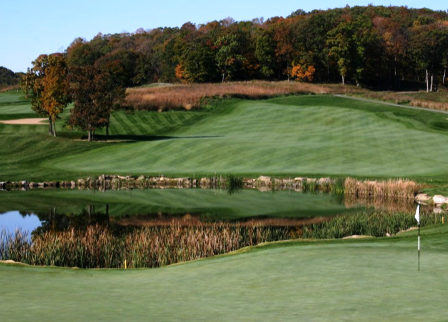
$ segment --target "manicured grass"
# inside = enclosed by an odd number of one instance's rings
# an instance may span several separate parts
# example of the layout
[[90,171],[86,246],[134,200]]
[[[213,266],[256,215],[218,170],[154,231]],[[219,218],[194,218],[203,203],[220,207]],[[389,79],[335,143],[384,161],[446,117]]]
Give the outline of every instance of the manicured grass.
[[[448,122],[444,114],[402,108],[338,97],[321,95],[316,96],[306,95],[271,99],[262,101],[230,100],[222,102],[220,106],[209,112],[143,112],[129,113],[121,111],[113,114],[110,132],[113,143],[72,141],[83,136],[82,132],[72,132],[62,128],[63,121],[58,122],[59,139],[47,137],[45,126],[18,125],[0,125],[1,180],[28,180],[75,179],[82,176],[106,174],[137,174],[196,177],[215,174],[297,176],[409,177],[424,180],[448,180],[448,151],[446,147]],[[2,114],[0,105],[0,115],[11,117],[15,114]]]
[[418,271],[416,231],[390,238],[340,241],[277,243],[230,255],[157,269],[127,270],[78,270],[0,265],[0,300],[4,305],[0,306],[0,314],[5,321],[42,320],[50,321],[145,320],[173,321],[178,320],[201,321],[385,321],[441,321],[446,319],[446,301],[448,276],[445,269],[448,264],[447,226],[438,226],[422,230],[421,270]]
[[79,154],[65,156],[43,163],[56,169],[69,168],[76,171],[115,173],[119,172],[157,174],[203,174],[226,173],[255,175],[262,174],[292,174],[379,177],[429,177],[446,176],[448,172],[448,153],[446,149],[447,136],[445,130],[437,129],[435,120],[445,124],[445,116],[423,111],[410,111],[369,102],[363,102],[329,96],[303,96],[262,101],[234,101],[201,119],[191,126],[180,127],[164,136],[133,144],[120,144],[104,147]]
[[7,120],[21,118],[31,118],[38,117],[31,109],[29,100],[26,99],[23,94],[15,91],[10,91],[8,92],[0,93],[0,120]]

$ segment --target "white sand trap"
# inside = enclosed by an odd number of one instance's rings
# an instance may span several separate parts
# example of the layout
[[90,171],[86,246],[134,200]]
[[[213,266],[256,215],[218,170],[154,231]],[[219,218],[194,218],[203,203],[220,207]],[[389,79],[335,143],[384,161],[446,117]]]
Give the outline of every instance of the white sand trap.
[[26,125],[46,125],[42,122],[48,122],[48,118],[30,118],[28,119],[20,119],[14,120],[0,121],[0,123],[7,124]]

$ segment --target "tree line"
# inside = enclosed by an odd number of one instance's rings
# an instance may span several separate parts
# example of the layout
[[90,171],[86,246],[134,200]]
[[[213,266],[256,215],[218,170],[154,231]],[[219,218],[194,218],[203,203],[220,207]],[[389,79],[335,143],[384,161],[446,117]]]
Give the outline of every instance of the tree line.
[[21,77],[24,73],[15,73],[7,68],[2,66],[0,66],[0,89],[17,85],[19,85]]
[[272,80],[294,79],[307,82],[338,82],[362,85],[381,90],[398,89],[413,83],[426,83],[426,89],[436,91],[441,81],[444,85],[448,63],[448,12],[392,6],[388,7],[368,5],[307,12],[299,9],[287,17],[259,18],[248,21],[237,22],[230,18],[198,25],[188,22],[179,28],[164,27],[150,30],[138,29],[135,33],[99,34],[90,41],[80,38],[75,39],[65,51],[69,66],[93,66],[110,70],[126,86],[136,86],[151,82],[220,82],[228,80],[236,81],[257,79]]
[[448,62],[448,12],[392,6],[387,7],[370,5],[306,12],[299,9],[287,17],[259,18],[248,21],[237,22],[230,18],[199,25],[188,22],[179,28],[166,27],[149,30],[139,29],[134,33],[126,33],[106,35],[99,34],[90,41],[78,38],[69,45],[65,52],[48,55],[40,55],[22,78],[21,88],[32,101],[32,108],[36,113],[49,119],[49,134],[56,135],[55,123],[58,116],[70,102],[74,102],[74,107],[70,112],[69,125],[87,131],[89,140],[93,139],[94,131],[105,126],[107,134],[111,111],[123,102],[125,95],[125,88],[155,82],[172,82],[197,83],[251,80],[255,79],[272,80],[292,79],[303,82],[339,82],[360,85],[382,90],[402,89],[426,84],[426,91],[437,91],[441,80],[444,87]]
[[76,127],[88,132],[88,140],[92,142],[95,130],[105,127],[107,137],[111,113],[114,108],[120,105],[125,96],[125,90],[121,83],[117,81],[112,72],[107,69],[100,69],[93,66],[68,66],[65,56],[61,52],[48,55],[41,55],[32,62],[32,66],[22,78],[21,87],[27,98],[31,98],[31,108],[39,115],[49,119],[49,135],[57,136],[55,123],[59,115],[73,101],[75,106],[71,109],[67,124],[71,127]]

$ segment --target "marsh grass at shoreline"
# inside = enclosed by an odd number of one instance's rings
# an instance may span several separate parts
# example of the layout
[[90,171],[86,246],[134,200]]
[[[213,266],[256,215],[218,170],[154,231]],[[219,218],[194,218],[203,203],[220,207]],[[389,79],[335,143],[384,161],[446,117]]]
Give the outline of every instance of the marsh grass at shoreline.
[[[389,214],[380,212],[352,215],[338,216],[316,223],[306,224],[299,227],[274,227],[257,224],[251,226],[219,222],[210,224],[200,223],[184,226],[177,224],[159,227],[146,227],[115,236],[107,226],[89,226],[84,230],[71,229],[61,232],[46,232],[35,235],[31,239],[28,233],[18,230],[13,233],[0,230],[0,260],[10,260],[35,265],[57,266],[87,268],[123,268],[126,259],[128,268],[157,267],[228,253],[249,246],[253,246],[261,243],[299,238],[300,239],[337,239],[354,235],[365,235],[377,237],[390,236],[416,225],[413,214]],[[443,222],[444,214],[421,214],[421,227]]]

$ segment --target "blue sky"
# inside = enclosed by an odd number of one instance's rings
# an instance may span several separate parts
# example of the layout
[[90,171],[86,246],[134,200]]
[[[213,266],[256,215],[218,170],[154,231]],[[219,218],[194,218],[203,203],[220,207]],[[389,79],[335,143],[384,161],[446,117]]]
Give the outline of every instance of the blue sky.
[[308,12],[314,9],[323,9],[360,5],[364,6],[370,3],[374,5],[405,5],[411,8],[420,8],[425,7],[435,10],[448,10],[448,3],[444,0],[437,0],[427,1],[417,0],[397,1],[393,0],[379,1],[322,0],[306,1],[283,0],[279,1],[271,0],[228,0],[224,1],[202,0],[156,0],[79,0],[73,1],[51,0],[20,0],[18,1],[2,1],[0,8],[0,65],[17,72],[24,71],[30,66],[32,61],[41,54],[48,54],[65,50],[75,38],[80,37],[90,40],[98,33],[109,34],[125,32],[133,32],[140,28],[149,29],[166,26],[171,27],[179,26],[188,21],[199,24],[231,17],[238,21],[264,17],[265,19],[276,16],[286,16],[298,9],[302,9]]

